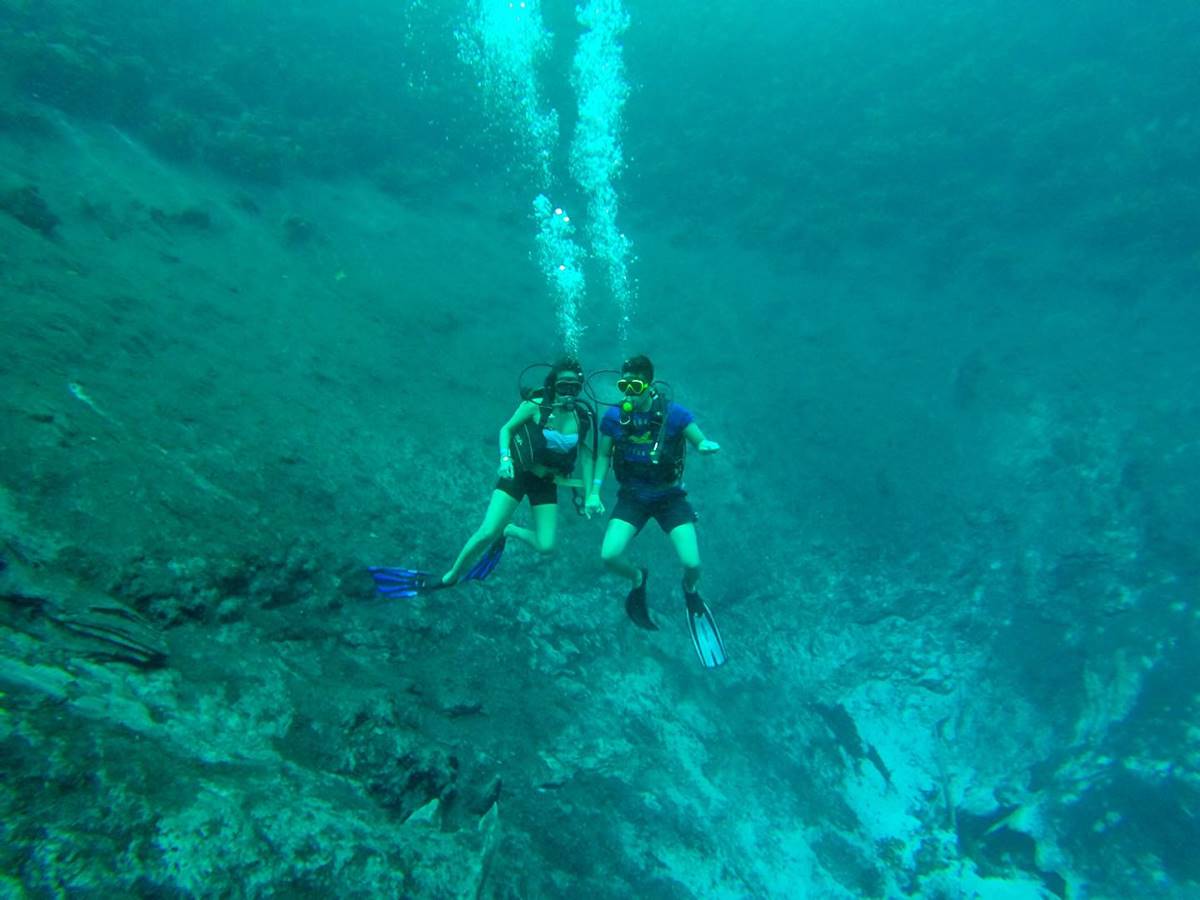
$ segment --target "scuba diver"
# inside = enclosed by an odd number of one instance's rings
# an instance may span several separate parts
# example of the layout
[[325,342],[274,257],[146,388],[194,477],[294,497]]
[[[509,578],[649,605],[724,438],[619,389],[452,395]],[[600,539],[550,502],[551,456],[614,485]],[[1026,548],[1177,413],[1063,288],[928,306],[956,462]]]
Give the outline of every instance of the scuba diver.
[[601,552],[602,562],[612,571],[629,579],[634,584],[626,599],[626,612],[636,625],[647,630],[658,630],[649,614],[646,598],[647,569],[631,563],[625,555],[630,543],[652,517],[669,537],[683,568],[682,584],[691,639],[702,662],[708,668],[720,667],[726,660],[725,649],[713,616],[697,591],[701,568],[695,524],[697,517],[682,483],[687,442],[706,455],[719,452],[719,444],[706,438],[688,410],[666,397],[660,388],[667,386],[655,380],[651,359],[641,354],[623,362],[617,386],[624,398],[607,410],[600,423],[596,465],[585,504],[587,512],[604,512],[599,494],[610,463],[619,483],[618,499],[606,529]]
[[[393,597],[408,597],[450,587],[462,581],[486,579],[498,564],[508,538],[516,538],[543,554],[553,552],[556,542],[558,485],[581,487],[591,482],[595,456],[596,415],[580,395],[586,382],[579,361],[566,356],[550,366],[541,388],[529,389],[518,384],[523,398],[512,416],[500,427],[498,478],[482,522],[464,544],[452,565],[439,579],[429,572],[402,568],[370,567],[380,593]],[[510,521],[520,502],[528,496],[532,508],[533,529],[517,526]],[[581,466],[583,481],[570,481],[578,460]],[[578,512],[585,513],[582,503],[577,501]],[[522,378],[539,363],[522,372]]]

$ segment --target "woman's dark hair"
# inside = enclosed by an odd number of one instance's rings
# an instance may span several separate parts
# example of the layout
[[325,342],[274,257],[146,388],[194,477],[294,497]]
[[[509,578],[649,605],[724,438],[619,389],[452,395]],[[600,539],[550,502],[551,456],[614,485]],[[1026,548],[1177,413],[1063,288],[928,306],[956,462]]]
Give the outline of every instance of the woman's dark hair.
[[579,361],[573,357],[563,356],[553,363],[544,382],[545,396],[552,401],[555,397],[555,385],[565,371],[577,376],[581,382],[584,377],[583,368]]
[[644,355],[638,355],[628,359],[622,363],[621,370],[623,374],[627,373],[642,376],[647,383],[654,381],[654,367],[652,362],[648,356]]

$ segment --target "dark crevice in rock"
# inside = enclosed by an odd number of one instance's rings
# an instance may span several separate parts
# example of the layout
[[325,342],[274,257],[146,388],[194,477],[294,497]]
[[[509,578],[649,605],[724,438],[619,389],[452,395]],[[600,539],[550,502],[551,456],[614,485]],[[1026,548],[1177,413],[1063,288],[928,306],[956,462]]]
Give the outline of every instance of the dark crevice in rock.
[[840,704],[830,704],[814,703],[813,707],[825,722],[839,744],[849,756],[857,761],[865,759],[869,761],[889,787],[892,781],[891,772],[874,746],[862,738],[849,712]]
[[986,815],[973,815],[961,810],[957,813],[957,834],[960,852],[977,863],[982,874],[1004,877],[1015,870],[1035,875],[1049,891],[1061,898],[1067,897],[1067,883],[1058,873],[1041,869],[1037,862],[1037,842],[1030,835],[1006,826],[1004,822],[1018,807],[1000,807]]

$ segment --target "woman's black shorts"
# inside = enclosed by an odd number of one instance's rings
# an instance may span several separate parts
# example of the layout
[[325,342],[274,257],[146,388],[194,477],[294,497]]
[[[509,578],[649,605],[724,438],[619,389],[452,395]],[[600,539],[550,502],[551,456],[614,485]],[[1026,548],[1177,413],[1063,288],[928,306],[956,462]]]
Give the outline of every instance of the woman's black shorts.
[[529,471],[517,472],[513,479],[501,478],[496,484],[496,489],[504,492],[519,502],[525,497],[529,497],[531,506],[553,504],[557,502],[557,486],[552,475],[543,478]]

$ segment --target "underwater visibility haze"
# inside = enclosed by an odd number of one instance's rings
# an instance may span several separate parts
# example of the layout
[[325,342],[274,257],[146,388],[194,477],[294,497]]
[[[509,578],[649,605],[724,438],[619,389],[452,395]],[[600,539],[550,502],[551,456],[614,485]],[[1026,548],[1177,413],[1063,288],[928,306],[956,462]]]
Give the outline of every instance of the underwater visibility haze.
[[[1111,2],[805,0],[796,3],[686,4],[677,0],[0,0],[0,895],[7,897],[1186,898],[1200,896],[1200,7],[1190,0]],[[476,530],[514,482],[538,505],[520,503],[507,540]],[[554,507],[532,459],[575,461]],[[616,447],[616,470],[589,499],[593,447]],[[635,507],[655,514],[623,556],[609,552]],[[655,470],[666,446],[670,491],[639,495],[633,475]],[[648,470],[620,455],[641,440]]]

